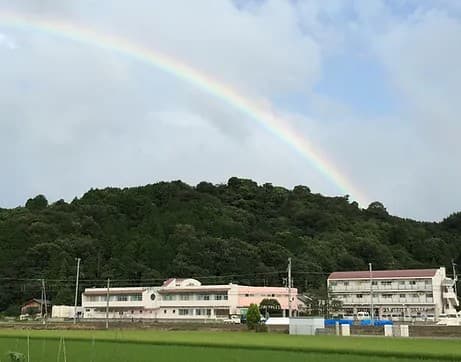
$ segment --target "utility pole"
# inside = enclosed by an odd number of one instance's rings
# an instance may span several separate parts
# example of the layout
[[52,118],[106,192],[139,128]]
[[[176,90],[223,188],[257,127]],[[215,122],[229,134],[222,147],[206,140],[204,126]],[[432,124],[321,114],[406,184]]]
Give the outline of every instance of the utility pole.
[[454,260],[452,260],[453,275],[454,285],[454,290],[456,297],[457,295],[457,279],[458,281],[456,270],[456,263],[455,265]]
[[44,313],[43,324],[47,323],[46,322],[48,308],[47,303],[47,299],[45,283],[45,279],[42,279],[42,298],[43,298],[42,300],[44,304],[45,308]]
[[372,325],[373,325],[374,315],[373,296],[373,282],[372,267],[372,263],[369,263],[370,282],[370,316]]
[[107,285],[106,302],[106,329],[110,328],[109,327],[109,292],[110,284],[110,280],[108,277],[107,281]]
[[40,307],[40,317],[43,321],[43,308],[44,296],[43,283],[43,279],[41,279],[41,290]]
[[291,276],[291,258],[288,258],[288,302],[289,314],[289,318],[293,317],[292,316],[291,290],[292,283]]
[[77,262],[76,282],[75,292],[74,311],[74,316],[73,323],[76,324],[77,312],[77,305],[78,293],[79,275],[80,264],[81,258],[76,258]]

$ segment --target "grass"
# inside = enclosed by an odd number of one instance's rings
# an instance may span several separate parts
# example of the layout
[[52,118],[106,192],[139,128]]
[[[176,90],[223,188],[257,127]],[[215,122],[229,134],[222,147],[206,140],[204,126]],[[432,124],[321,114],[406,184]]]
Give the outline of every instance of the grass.
[[[97,362],[110,362],[114,361],[127,362],[135,361],[140,362],[154,361],[173,362],[185,361],[192,362],[213,362],[217,361],[224,362],[250,361],[257,362],[277,362],[285,360],[292,362],[325,362],[329,361],[342,362],[414,362],[414,359],[398,359],[386,357],[377,357],[331,354],[261,350],[252,350],[235,348],[185,347],[129,343],[120,344],[116,342],[86,341],[74,341],[70,340],[66,342],[66,360],[70,362],[80,361]],[[50,339],[32,339],[30,343],[30,356],[32,362],[64,361],[64,351],[63,346],[59,347],[59,340]],[[14,350],[27,355],[27,344],[25,338],[7,339],[0,339],[0,356],[4,356],[9,351]]]
[[4,361],[5,353],[9,351],[27,352],[26,336],[30,335],[31,362],[56,360],[61,336],[65,339],[68,361],[92,361],[96,362],[111,361],[149,361],[153,360],[166,361],[278,361],[282,360],[295,361],[352,361],[363,362],[367,361],[380,362],[388,361],[405,362],[417,359],[448,360],[457,361],[461,360],[461,342],[454,340],[405,339],[394,338],[317,336],[313,337],[276,334],[262,334],[238,332],[178,332],[135,330],[85,331],[71,330],[60,331],[35,330],[0,330],[0,358]]

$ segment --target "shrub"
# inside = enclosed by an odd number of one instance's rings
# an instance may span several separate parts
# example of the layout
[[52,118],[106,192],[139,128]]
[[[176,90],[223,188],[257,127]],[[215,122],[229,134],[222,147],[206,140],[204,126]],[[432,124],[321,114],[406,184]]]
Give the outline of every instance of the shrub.
[[255,329],[258,324],[259,326],[261,317],[258,306],[255,304],[251,304],[247,312],[246,318],[248,329]]

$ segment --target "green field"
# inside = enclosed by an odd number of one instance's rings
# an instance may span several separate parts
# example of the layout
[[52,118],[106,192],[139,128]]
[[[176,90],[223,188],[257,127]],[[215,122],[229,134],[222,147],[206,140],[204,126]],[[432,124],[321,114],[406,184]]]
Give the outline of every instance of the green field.
[[7,354],[10,350],[27,354],[28,347],[27,338],[29,334],[30,362],[47,361],[64,361],[64,350],[67,362],[82,361],[104,362],[109,361],[273,361],[332,361],[383,362],[387,361],[406,362],[423,359],[432,361],[441,360],[461,361],[461,342],[454,340],[442,340],[351,337],[352,338],[323,336],[312,337],[234,332],[179,332],[128,330],[94,331],[50,331],[0,330],[0,362],[9,361]]

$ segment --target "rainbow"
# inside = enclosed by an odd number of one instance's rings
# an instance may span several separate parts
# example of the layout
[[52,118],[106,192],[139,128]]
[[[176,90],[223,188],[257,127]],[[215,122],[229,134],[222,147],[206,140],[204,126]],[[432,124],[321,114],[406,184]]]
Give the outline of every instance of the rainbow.
[[341,193],[349,195],[363,205],[367,203],[367,198],[346,179],[328,159],[316,151],[309,141],[299,135],[295,130],[290,127],[288,122],[279,117],[266,105],[262,105],[248,99],[240,94],[233,88],[186,64],[181,61],[161,52],[144,47],[129,40],[113,36],[72,23],[51,19],[44,19],[0,10],[0,25],[7,27],[30,29],[46,33],[121,54],[155,67],[195,86],[226,103],[248,116],[302,155],[306,159],[320,172],[336,186]]

